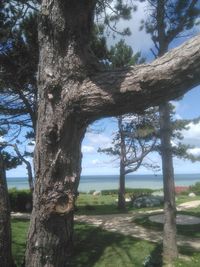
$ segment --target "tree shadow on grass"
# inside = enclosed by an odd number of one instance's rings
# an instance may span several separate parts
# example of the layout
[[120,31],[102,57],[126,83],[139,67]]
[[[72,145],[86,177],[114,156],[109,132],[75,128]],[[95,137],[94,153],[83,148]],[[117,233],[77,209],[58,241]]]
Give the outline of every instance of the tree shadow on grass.
[[146,257],[145,261],[143,266],[146,267],[161,267],[163,266],[163,262],[162,255],[163,248],[162,244],[157,244],[150,254],[150,255]]
[[145,241],[115,233],[104,230],[98,227],[91,226],[83,223],[77,223],[75,227],[74,254],[73,252],[72,261],[69,267],[81,267],[85,266],[90,267],[96,266],[101,267],[139,267],[144,266],[143,264],[146,257],[154,250],[155,244]]

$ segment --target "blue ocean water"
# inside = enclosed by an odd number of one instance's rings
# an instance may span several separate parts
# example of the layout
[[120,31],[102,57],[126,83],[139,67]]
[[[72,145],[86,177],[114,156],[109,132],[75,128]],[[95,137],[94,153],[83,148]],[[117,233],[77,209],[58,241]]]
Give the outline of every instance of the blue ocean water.
[[[90,176],[82,176],[80,180],[79,192],[88,192],[91,190],[96,190],[98,191],[106,189],[118,189],[118,181],[119,179],[117,175],[92,175]],[[163,187],[162,179],[162,175],[128,175],[126,178],[126,188],[144,188],[159,189]],[[175,174],[175,182],[176,186],[189,186],[195,184],[196,182],[200,182],[200,174]],[[28,182],[27,178],[23,177],[22,178],[16,177],[7,178],[8,186],[9,188],[26,189],[28,188]]]

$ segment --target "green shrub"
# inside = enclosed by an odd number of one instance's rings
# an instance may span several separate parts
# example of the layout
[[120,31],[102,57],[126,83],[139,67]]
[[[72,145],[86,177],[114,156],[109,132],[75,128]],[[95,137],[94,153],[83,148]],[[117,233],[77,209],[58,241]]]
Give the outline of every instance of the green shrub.
[[[131,197],[133,195],[139,195],[137,196],[144,195],[150,195],[154,190],[146,188],[147,189],[139,188],[127,188],[126,191],[126,195]],[[101,191],[102,195],[118,195],[118,189],[115,189],[111,190],[103,190]]]
[[32,196],[30,190],[18,190],[15,188],[11,188],[13,189],[9,189],[9,197],[10,201],[11,211],[18,212],[30,212],[32,209]]
[[200,195],[200,182],[196,182],[198,183],[194,183],[196,184],[190,187],[190,191],[196,194],[196,195]]

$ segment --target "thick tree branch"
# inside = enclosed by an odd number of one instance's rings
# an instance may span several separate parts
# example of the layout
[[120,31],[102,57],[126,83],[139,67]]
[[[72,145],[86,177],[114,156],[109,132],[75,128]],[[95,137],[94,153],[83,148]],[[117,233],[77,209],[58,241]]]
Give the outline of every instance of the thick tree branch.
[[113,71],[102,72],[95,75],[86,80],[81,84],[79,97],[73,103],[73,109],[78,113],[81,111],[84,116],[92,120],[105,116],[119,115],[124,113],[133,112],[140,112],[151,106],[158,105],[167,100],[175,99],[196,86],[200,83],[200,35],[193,38],[178,48],[172,50],[150,64],[137,66]]

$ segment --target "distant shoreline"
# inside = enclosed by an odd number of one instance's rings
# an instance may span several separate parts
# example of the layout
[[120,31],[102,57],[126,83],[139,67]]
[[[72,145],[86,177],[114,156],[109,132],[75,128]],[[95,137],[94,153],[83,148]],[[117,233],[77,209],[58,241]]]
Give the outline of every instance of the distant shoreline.
[[[102,177],[109,176],[119,176],[119,174],[100,174],[96,175],[94,174],[90,174],[88,175],[81,175],[81,178],[85,177],[89,177],[102,176]],[[163,175],[160,173],[156,174],[129,174],[125,177],[136,176],[151,176],[160,177]],[[194,176],[198,175],[200,179],[200,173],[178,173],[173,175],[178,176],[180,176],[185,175],[183,176],[190,175],[196,175]],[[7,179],[18,178],[25,178],[27,177],[15,176],[9,176],[11,177],[7,177]]]
[[[91,175],[85,176],[83,175],[80,180],[80,184],[78,190],[80,192],[88,192],[92,190],[99,191],[109,189],[118,189],[118,179],[119,181],[118,175]],[[163,188],[162,175],[128,175],[126,178],[126,188],[142,188],[159,189]],[[190,186],[196,183],[196,182],[200,182],[200,174],[175,174],[175,186]],[[7,177],[8,187],[11,188],[15,187],[18,189],[25,189],[29,188],[28,183],[28,179],[25,177]]]

